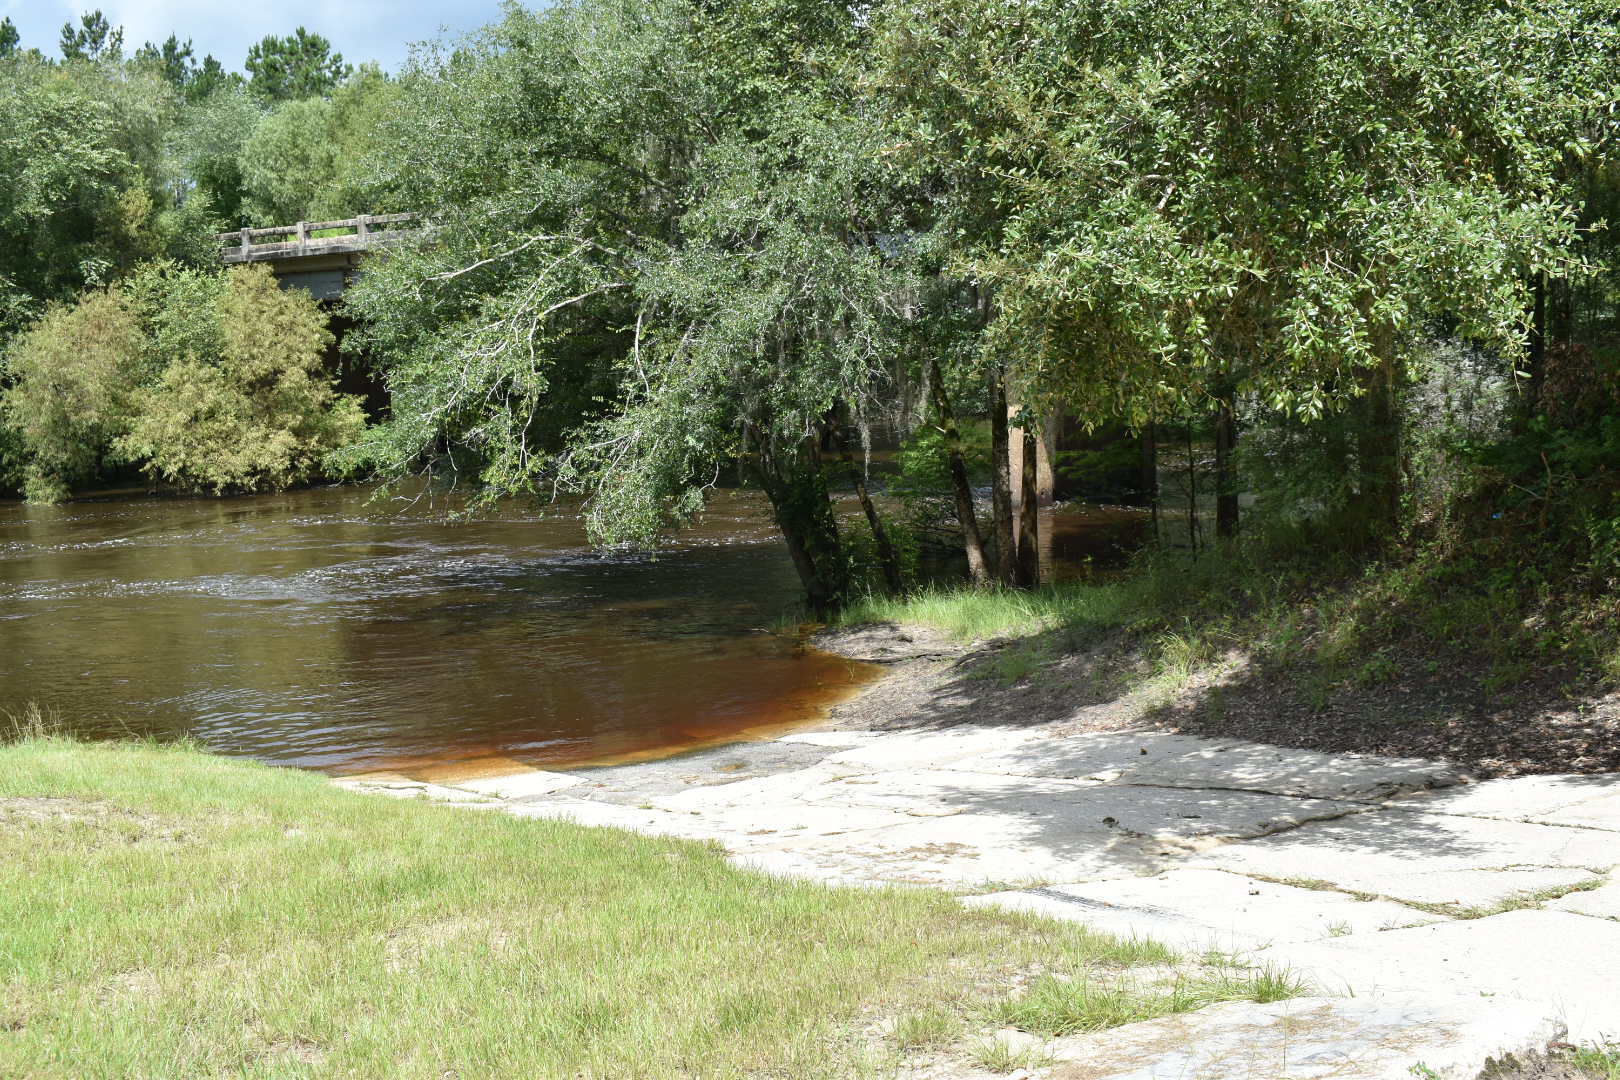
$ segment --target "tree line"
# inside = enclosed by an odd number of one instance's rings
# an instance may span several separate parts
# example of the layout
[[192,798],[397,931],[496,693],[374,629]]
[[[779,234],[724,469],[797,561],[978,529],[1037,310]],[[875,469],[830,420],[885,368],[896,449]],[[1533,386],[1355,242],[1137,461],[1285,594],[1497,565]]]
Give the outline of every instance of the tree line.
[[[1210,449],[1217,535],[1236,536],[1244,491],[1274,520],[1311,518],[1344,547],[1378,545],[1400,530],[1435,483],[1422,470],[1442,457],[1520,481],[1488,448],[1537,454],[1565,380],[1613,385],[1613,254],[1602,228],[1612,197],[1619,27],[1612,5],[1571,0],[1431,4],[1406,0],[989,3],[979,0],[838,6],[789,0],[577,0],[508,16],[469,40],[418,54],[389,127],[392,155],[379,180],[436,223],[433,240],[387,261],[353,295],[367,349],[389,382],[394,412],[344,458],[392,476],[420,468],[470,474],[490,493],[582,491],[599,541],[644,543],[700,511],[708,488],[733,468],[767,493],[814,607],[836,606],[862,575],[890,588],[901,578],[893,532],[860,484],[861,518],[842,520],[832,500],[872,423],[894,419],[933,449],[972,581],[1030,584],[1035,515],[1014,524],[1009,434],[1059,410],[1084,426],[1116,425],[1137,435],[1150,462],[1156,436],[1172,430]],[[980,507],[971,475],[968,425],[986,433],[990,501]],[[1466,381],[1497,427],[1434,402]]]
[[[1215,0],[917,1],[853,6],[796,0],[568,0],[533,12],[514,6],[481,33],[421,47],[399,77],[346,72],[290,38],[253,61],[251,78],[187,97],[208,62],[176,81],[159,73],[176,42],[127,60],[9,61],[12,85],[110,125],[71,160],[16,177],[81,177],[95,245],[2,275],[13,309],[99,283],[160,250],[181,259],[186,217],[251,220],[408,208],[432,223],[417,240],[374,262],[345,303],[358,326],[347,342],[388,384],[390,415],[326,457],[329,469],[464,477],[488,497],[579,493],[598,542],[647,544],[701,511],[714,485],[736,479],[765,491],[813,607],[828,610],[859,589],[904,587],[916,528],[870,490],[861,463],[875,426],[899,430],[976,583],[1033,584],[1037,519],[1010,471],[1017,437],[1027,470],[1045,418],[1129,433],[1150,501],[1172,441],[1205,464],[1214,542],[1282,527],[1315,529],[1321,544],[1372,551],[1477,499],[1564,531],[1570,559],[1612,560],[1620,423],[1612,420],[1620,334],[1612,239],[1620,18],[1601,0]],[[152,101],[173,102],[172,137],[150,142]],[[69,214],[5,220],[65,229]],[[40,113],[39,128],[68,125],[65,112]]]
[[358,171],[396,84],[373,64],[354,68],[323,37],[302,28],[252,44],[240,73],[175,36],[126,51],[123,31],[97,10],[61,28],[58,60],[23,41],[10,20],[0,21],[0,376],[0,484],[44,502],[136,469],[157,482],[210,491],[277,488],[323,474],[321,454],[354,439],[364,421],[353,401],[335,396],[322,357],[331,342],[326,313],[305,295],[280,293],[264,271],[219,269],[217,231],[385,210],[389,194],[369,187]]

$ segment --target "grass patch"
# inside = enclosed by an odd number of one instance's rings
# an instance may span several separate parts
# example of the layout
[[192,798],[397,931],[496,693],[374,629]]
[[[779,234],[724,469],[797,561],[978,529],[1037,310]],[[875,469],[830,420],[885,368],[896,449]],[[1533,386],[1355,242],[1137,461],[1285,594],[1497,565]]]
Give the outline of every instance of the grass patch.
[[975,1064],[993,1073],[1009,1073],[1019,1069],[1041,1068],[1052,1064],[1054,1060],[1045,1050],[1038,1046],[1016,1046],[1004,1037],[990,1036],[969,1047],[969,1058]]
[[1068,978],[1050,974],[1034,981],[1025,993],[1005,1001],[996,1012],[996,1019],[1037,1035],[1056,1037],[1091,1032],[1193,1010],[1221,1002],[1246,1000],[1268,1002],[1306,995],[1310,987],[1287,972],[1264,968],[1246,971],[1223,970],[1177,979],[1167,987],[1143,989],[1124,981],[1106,984],[1087,978]]
[[932,1006],[907,1012],[896,1018],[890,1036],[897,1046],[906,1050],[931,1049],[942,1047],[954,1041],[963,1025],[962,1017],[946,1009]]
[[895,1016],[913,1044],[946,1037],[948,1014],[963,1015],[1014,974],[1046,965],[1095,971],[1164,959],[1165,950],[1088,933],[1075,925],[964,908],[948,893],[926,889],[848,890],[771,878],[732,867],[714,846],[348,793],[313,775],[212,757],[186,745],[84,744],[28,734],[0,751],[0,1010],[0,1076],[51,1078],[538,1076],[542,1077],[839,1076],[859,1074],[867,1050],[859,1033],[874,1017]]
[[1620,1044],[1611,1044],[1602,1047],[1590,1046],[1577,1048],[1569,1052],[1569,1063],[1577,1070],[1593,1080],[1620,1080]]
[[1028,636],[1059,627],[1105,629],[1122,625],[1134,607],[1128,587],[1118,584],[1063,583],[1029,591],[963,588],[932,588],[903,596],[871,596],[848,605],[837,618],[840,625],[886,622],[929,626],[964,642],[1008,636]]

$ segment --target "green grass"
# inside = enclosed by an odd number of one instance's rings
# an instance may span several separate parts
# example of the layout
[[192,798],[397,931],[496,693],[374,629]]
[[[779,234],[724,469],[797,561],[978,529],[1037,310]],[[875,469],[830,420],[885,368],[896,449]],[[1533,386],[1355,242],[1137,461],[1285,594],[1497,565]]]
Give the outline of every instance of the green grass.
[[966,909],[947,893],[922,889],[843,889],[776,879],[732,867],[714,846],[348,793],[313,775],[213,757],[187,746],[76,743],[42,734],[35,717],[0,754],[0,1077],[38,1078],[323,1077],[807,1077],[861,1075],[871,1053],[862,1028],[894,1016],[896,1034],[917,1045],[951,1038],[950,1016],[977,1016],[1011,975],[1039,967],[1117,978],[1124,964],[1163,962],[1165,950],[1090,934],[1075,925]]
[[996,1013],[998,1019],[1028,1032],[1053,1037],[1096,1031],[1196,1009],[1221,1002],[1245,1000],[1271,1002],[1308,994],[1310,987],[1289,973],[1267,968],[1243,971],[1223,967],[1207,973],[1177,978],[1168,987],[1144,989],[1123,980],[1110,985],[1095,980],[1046,975],[1033,982],[1026,993],[1005,1002]]
[[1620,1044],[1611,1044],[1600,1047],[1595,1046],[1579,1047],[1569,1052],[1569,1062],[1573,1067],[1593,1080],[1620,1080]]
[[929,626],[962,641],[981,640],[1004,636],[1024,636],[1059,627],[1092,627],[1103,629],[1124,624],[1131,612],[1133,599],[1127,587],[1117,584],[1064,583],[1030,591],[962,588],[955,589],[933,588],[900,597],[873,596],[851,603],[839,616],[840,625],[887,622]]

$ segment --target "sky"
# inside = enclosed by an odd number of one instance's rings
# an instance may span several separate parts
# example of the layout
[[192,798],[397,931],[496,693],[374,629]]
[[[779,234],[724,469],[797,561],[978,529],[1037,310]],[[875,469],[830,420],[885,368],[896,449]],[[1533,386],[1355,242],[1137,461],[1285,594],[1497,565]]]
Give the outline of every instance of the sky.
[[498,0],[225,0],[0,0],[0,17],[9,17],[19,30],[21,48],[37,47],[50,56],[58,56],[57,43],[62,25],[99,6],[112,24],[124,26],[126,53],[147,41],[162,42],[171,32],[191,40],[198,59],[211,52],[229,69],[241,71],[249,46],[269,34],[286,35],[301,25],[328,38],[348,63],[374,60],[395,72],[408,55],[409,43],[438,37],[445,28],[453,34],[494,22],[501,14]]

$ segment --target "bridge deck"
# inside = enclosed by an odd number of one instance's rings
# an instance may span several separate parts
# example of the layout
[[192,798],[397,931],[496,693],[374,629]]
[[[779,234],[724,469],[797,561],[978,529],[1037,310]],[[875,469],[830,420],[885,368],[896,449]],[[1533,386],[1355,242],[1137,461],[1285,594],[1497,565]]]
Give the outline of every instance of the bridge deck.
[[[300,258],[310,256],[362,252],[395,241],[411,230],[396,227],[415,220],[415,214],[363,215],[344,220],[320,222],[300,222],[287,226],[240,230],[217,234],[221,245],[221,262],[234,264]],[[325,236],[313,236],[318,232],[334,234]]]

